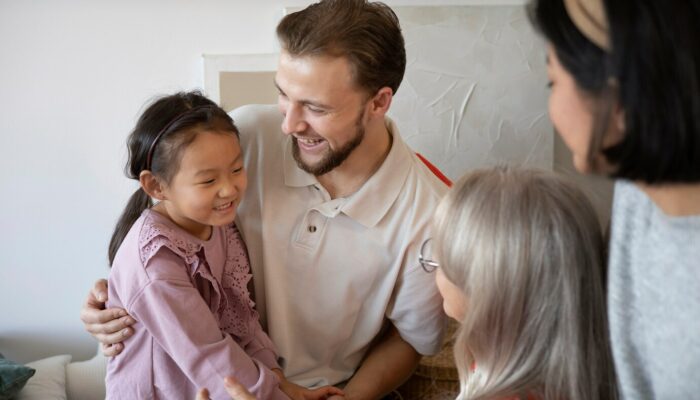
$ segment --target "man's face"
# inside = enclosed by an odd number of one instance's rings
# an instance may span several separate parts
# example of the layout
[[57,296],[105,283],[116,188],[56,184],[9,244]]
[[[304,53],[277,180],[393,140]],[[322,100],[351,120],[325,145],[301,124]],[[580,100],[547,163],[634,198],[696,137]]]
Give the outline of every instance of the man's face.
[[329,172],[343,163],[363,141],[365,131],[368,96],[353,83],[351,69],[346,59],[341,57],[313,56],[294,57],[282,51],[275,80],[279,93],[278,102],[279,108],[284,117],[281,130],[286,134],[293,136],[293,155],[299,167],[308,172],[318,176]]

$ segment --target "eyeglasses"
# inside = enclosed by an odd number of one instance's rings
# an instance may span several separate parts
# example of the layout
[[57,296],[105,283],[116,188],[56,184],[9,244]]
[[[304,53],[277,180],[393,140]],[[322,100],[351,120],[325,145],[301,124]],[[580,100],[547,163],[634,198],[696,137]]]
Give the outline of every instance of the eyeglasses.
[[419,263],[426,273],[430,273],[434,271],[439,267],[439,263],[426,257],[429,253],[430,246],[429,244],[432,240],[432,238],[427,238],[421,246],[418,258]]

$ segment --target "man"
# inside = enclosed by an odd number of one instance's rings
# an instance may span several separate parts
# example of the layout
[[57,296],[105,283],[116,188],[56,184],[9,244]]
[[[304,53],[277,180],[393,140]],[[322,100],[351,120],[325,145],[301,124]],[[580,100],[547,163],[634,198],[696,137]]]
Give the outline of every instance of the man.
[[[406,60],[403,40],[396,15],[385,5],[358,0],[325,0],[283,18],[276,30],[282,47],[275,83],[279,91],[278,106],[245,106],[231,112],[239,128],[249,176],[249,188],[240,208],[238,224],[248,246],[254,278],[255,298],[263,323],[285,361],[285,376],[297,384],[312,387],[328,384],[344,384],[345,399],[377,399],[402,383],[414,369],[422,354],[435,354],[441,345],[444,316],[433,277],[424,272],[417,261],[420,244],[427,238],[433,211],[446,188],[403,142],[394,122],[385,117],[404,74]],[[99,282],[88,299],[82,317],[88,331],[105,344],[119,343],[130,319],[123,310],[100,311],[104,282]],[[122,344],[106,348],[107,355],[117,354]],[[119,314],[121,319],[109,321]]]

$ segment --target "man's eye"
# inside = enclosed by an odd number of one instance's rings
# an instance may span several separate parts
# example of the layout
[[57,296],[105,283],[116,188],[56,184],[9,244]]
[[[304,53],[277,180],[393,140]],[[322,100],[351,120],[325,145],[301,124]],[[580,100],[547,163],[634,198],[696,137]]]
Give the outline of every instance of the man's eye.
[[240,167],[235,169],[232,172],[235,174],[240,173],[243,169],[243,167]]
[[215,179],[212,179],[205,181],[199,183],[205,185],[207,184],[211,184],[214,183]]
[[313,107],[308,106],[307,109],[313,113],[320,114],[325,113],[325,110]]

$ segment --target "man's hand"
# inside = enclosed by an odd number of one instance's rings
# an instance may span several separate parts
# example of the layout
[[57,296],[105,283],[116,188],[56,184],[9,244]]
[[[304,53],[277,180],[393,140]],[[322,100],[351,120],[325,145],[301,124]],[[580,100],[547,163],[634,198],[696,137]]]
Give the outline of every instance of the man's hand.
[[344,399],[344,393],[341,389],[331,386],[325,386],[313,390],[293,383],[288,381],[280,369],[273,369],[272,371],[277,375],[280,381],[280,389],[293,400],[327,400],[332,398],[339,399]]
[[280,384],[280,389],[293,400],[316,400],[339,399],[344,399],[343,392],[341,389],[331,386],[326,386],[315,389],[309,389],[295,384],[288,381]]
[[[331,386],[328,386],[313,390],[310,390],[300,386],[291,383],[284,379],[284,381],[301,389],[300,393],[307,392],[304,394],[300,394],[305,397],[298,397],[290,395],[288,392],[284,391],[292,400],[300,399],[311,400],[315,399],[320,400],[343,400],[342,390]],[[227,377],[224,381],[225,388],[233,400],[256,400],[254,396],[242,385],[232,377]],[[209,391],[205,388],[199,390],[197,395],[196,400],[209,400]],[[273,370],[278,374],[277,370]]]
[[[233,400],[256,400],[254,396],[242,385],[232,377],[227,377],[224,381],[225,388]],[[209,400],[209,392],[205,387],[204,389],[200,389],[197,395],[196,400]]]
[[105,304],[107,300],[107,281],[103,279],[97,281],[87,297],[82,307],[80,317],[85,327],[86,331],[98,340],[102,345],[103,352],[105,356],[114,356],[120,353],[123,349],[123,340],[129,337],[133,334],[133,329],[129,327],[136,322],[133,318],[129,316],[125,310],[116,308],[109,309],[105,309]]

